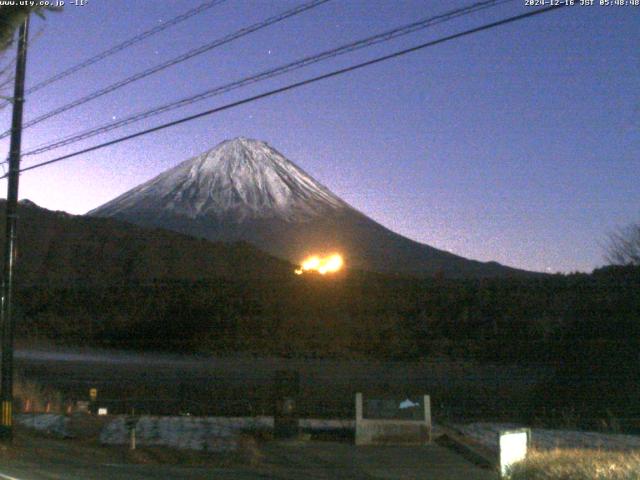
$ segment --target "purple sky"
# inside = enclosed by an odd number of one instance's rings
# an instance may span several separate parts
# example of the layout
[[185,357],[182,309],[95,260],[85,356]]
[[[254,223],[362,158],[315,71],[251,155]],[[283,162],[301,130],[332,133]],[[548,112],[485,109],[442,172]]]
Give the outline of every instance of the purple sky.
[[[403,235],[462,256],[540,271],[589,271],[603,263],[603,246],[608,232],[640,218],[640,7],[592,7],[568,8],[460,39],[409,55],[54,165],[23,174],[19,195],[47,208],[82,214],[180,162],[215,146],[222,140],[242,135],[266,141],[360,211]],[[24,131],[23,149],[255,73],[386,29],[469,4],[473,1],[336,0],[200,56]],[[64,12],[33,21],[27,75],[30,86],[113,45],[198,5],[199,1],[90,0],[84,8],[68,4]],[[231,0],[28,97],[25,112],[25,121],[155,64],[303,2],[285,0]],[[24,166],[185,115],[191,114],[301,79],[525,11],[524,0],[518,1],[431,28],[425,31],[202,102],[54,152],[22,159]],[[0,112],[2,131],[10,127],[10,108]],[[5,156],[9,146],[6,138],[0,144]]]

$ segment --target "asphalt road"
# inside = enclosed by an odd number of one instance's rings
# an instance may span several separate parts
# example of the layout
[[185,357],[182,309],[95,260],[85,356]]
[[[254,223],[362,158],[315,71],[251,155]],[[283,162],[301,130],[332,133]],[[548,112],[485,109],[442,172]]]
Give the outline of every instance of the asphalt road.
[[[193,465],[187,466],[160,464],[138,464],[110,462],[114,457],[113,449],[105,454],[95,450],[85,450],[72,445],[72,441],[60,441],[48,439],[41,441],[31,438],[27,450],[19,452],[3,452],[0,464],[0,480],[117,480],[178,479],[192,480],[199,479],[222,479],[247,480],[260,479],[291,480],[295,479],[316,480],[430,479],[437,480],[497,480],[497,473],[477,467],[451,451],[438,445],[418,447],[375,446],[357,447],[347,443],[310,441],[304,442],[270,442],[260,445],[251,462],[247,460],[236,460],[222,466],[210,465]],[[57,450],[54,456],[50,449]]]

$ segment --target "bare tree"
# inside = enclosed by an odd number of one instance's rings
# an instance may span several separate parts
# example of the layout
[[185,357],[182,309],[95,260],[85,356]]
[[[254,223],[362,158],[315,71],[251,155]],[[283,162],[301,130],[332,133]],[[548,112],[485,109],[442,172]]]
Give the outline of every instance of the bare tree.
[[640,221],[619,229],[609,235],[609,240],[607,245],[605,258],[610,264],[617,265],[631,265],[640,266]]
[[0,52],[4,51],[13,43],[15,31],[19,28],[29,14],[34,13],[43,18],[46,11],[61,11],[61,7],[41,6],[0,6]]
[[44,11],[60,11],[60,8],[55,7],[33,6],[0,6],[0,110],[12,101],[12,91],[15,63],[15,55],[11,54],[9,50],[13,43],[16,31],[24,21],[27,15],[34,13],[44,18]]

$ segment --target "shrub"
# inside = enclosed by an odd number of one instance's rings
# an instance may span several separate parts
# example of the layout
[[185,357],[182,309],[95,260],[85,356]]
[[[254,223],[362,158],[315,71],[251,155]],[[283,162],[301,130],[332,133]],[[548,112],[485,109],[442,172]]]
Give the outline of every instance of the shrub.
[[63,403],[61,393],[52,389],[43,387],[36,383],[19,377],[14,380],[14,399],[16,403],[15,409],[16,413],[21,412],[31,413],[36,412],[47,412],[58,413],[63,412]]
[[555,450],[546,452],[531,452],[525,460],[513,465],[509,470],[507,478],[511,480],[640,480],[640,453],[634,452],[611,452],[588,450]]

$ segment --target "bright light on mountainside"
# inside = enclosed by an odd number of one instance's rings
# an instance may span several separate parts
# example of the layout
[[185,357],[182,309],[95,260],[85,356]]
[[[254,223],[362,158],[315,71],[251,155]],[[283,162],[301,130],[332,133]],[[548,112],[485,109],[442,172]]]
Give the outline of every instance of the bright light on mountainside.
[[336,253],[325,257],[322,257],[318,255],[309,256],[302,262],[300,268],[296,269],[295,274],[300,275],[305,272],[313,271],[324,275],[328,273],[334,273],[342,269],[344,265],[344,261],[341,255]]

